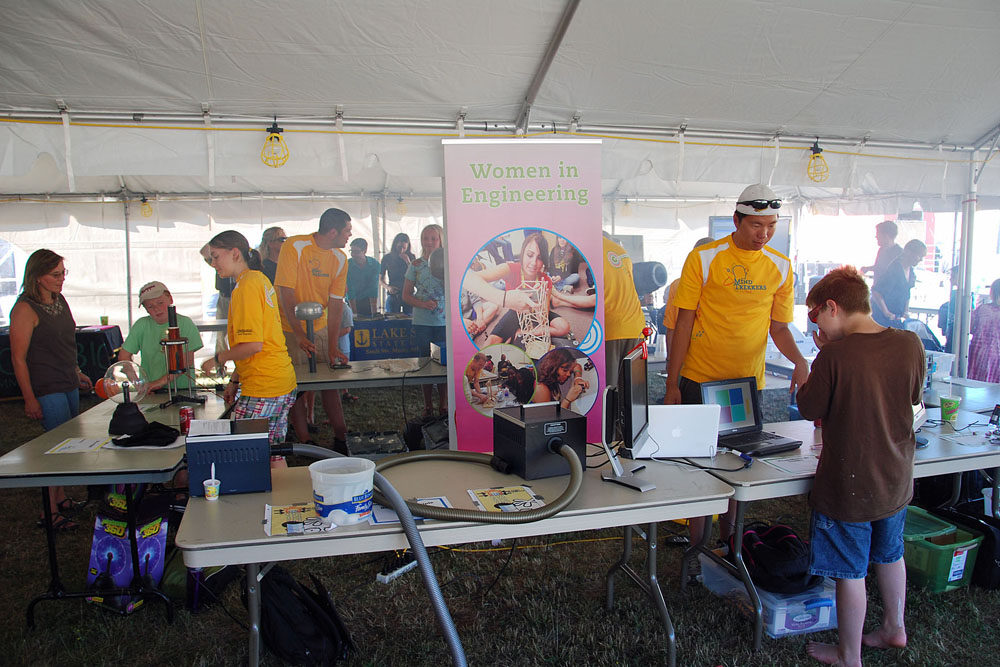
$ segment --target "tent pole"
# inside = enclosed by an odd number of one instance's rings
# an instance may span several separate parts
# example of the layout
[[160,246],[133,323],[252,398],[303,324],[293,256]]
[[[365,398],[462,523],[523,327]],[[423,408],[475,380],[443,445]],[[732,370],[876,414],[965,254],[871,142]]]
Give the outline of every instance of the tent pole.
[[129,328],[132,326],[132,303],[131,299],[132,291],[131,261],[130,244],[129,215],[129,201],[127,189],[123,188],[121,196],[122,196],[125,234],[126,272],[126,288],[127,316]]
[[968,366],[968,352],[972,304],[972,254],[974,222],[977,196],[977,182],[976,167],[977,151],[973,151],[970,156],[969,175],[969,190],[967,198],[963,203],[962,233],[960,263],[960,280],[961,288],[956,299],[956,309],[960,317],[955,317],[955,339],[959,344],[956,351],[958,355],[958,376],[967,378]]

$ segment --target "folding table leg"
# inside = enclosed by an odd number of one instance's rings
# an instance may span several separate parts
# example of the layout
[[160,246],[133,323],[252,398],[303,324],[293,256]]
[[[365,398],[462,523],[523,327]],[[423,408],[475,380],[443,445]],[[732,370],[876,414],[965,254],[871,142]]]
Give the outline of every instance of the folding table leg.
[[261,609],[260,584],[258,577],[260,570],[260,565],[256,563],[246,564],[246,578],[249,621],[249,667],[258,667],[260,660],[260,635]]
[[607,573],[607,587],[606,610],[611,611],[613,606],[614,590],[614,578],[619,570],[630,578],[651,600],[656,607],[667,635],[668,647],[668,665],[672,667],[676,666],[676,636],[658,580],[657,569],[657,525],[655,522],[648,525],[646,537],[648,546],[647,563],[647,572],[644,578],[628,565],[632,549],[632,535],[635,530],[633,526],[626,526],[624,532],[622,557]]

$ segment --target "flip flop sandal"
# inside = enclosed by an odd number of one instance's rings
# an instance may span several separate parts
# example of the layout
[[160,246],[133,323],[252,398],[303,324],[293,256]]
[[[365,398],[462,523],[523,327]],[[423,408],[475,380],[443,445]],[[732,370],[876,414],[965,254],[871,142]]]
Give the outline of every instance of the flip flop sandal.
[[[78,524],[74,521],[60,512],[57,512],[52,514],[52,527],[55,532],[68,532],[78,528]],[[40,528],[45,528],[45,519],[41,518],[36,522],[36,526]]]
[[78,502],[68,497],[57,504],[57,512],[66,516],[70,516],[74,515],[80,511],[86,503],[84,502]]

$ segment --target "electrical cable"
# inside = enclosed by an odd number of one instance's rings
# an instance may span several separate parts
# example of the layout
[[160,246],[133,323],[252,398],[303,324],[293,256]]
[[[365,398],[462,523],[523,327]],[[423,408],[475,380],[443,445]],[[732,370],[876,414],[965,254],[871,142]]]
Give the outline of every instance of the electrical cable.
[[508,567],[512,559],[517,542],[516,538],[514,539],[508,552],[507,558],[499,570],[490,584],[480,597],[484,600],[487,597]]

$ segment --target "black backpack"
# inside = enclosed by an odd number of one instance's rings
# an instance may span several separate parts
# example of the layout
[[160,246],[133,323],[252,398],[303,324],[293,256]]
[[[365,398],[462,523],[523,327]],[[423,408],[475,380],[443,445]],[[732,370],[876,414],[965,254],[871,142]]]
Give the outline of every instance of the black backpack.
[[275,654],[288,663],[299,665],[318,666],[332,665],[339,660],[346,660],[349,652],[356,650],[356,646],[333,604],[328,592],[318,579],[310,574],[315,591],[297,582],[287,570],[276,565],[261,579],[261,635],[265,645]]
[[[822,577],[809,574],[809,547],[790,526],[780,524],[770,525],[765,522],[755,522],[746,526],[743,534],[742,553],[744,562],[753,581],[758,587],[771,592],[785,594],[795,594],[803,592],[817,585],[822,581]],[[731,536],[729,542],[730,554],[726,557],[735,564],[734,549],[735,538]]]

